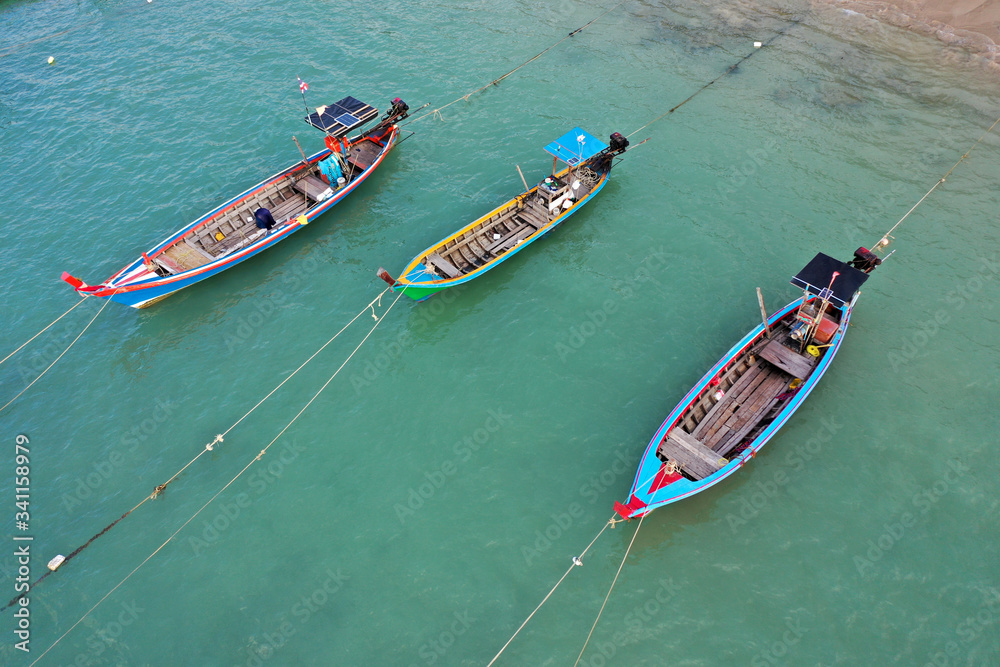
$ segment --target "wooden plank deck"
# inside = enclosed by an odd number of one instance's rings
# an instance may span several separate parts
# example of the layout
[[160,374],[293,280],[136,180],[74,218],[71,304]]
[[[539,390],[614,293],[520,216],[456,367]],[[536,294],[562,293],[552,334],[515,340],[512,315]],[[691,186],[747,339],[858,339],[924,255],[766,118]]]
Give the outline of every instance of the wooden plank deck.
[[787,373],[772,366],[767,362],[759,360],[736,381],[722,399],[718,401],[692,431],[693,436],[703,442],[705,446],[724,456],[737,446],[741,438],[757,424],[774,404],[774,399],[784,391],[790,378]]
[[350,154],[346,161],[354,166],[357,171],[355,173],[365,170],[373,164],[378,155],[382,152],[382,147],[369,140],[365,140],[354,145],[350,149]]
[[306,211],[308,207],[304,197],[294,194],[287,199],[283,201],[273,208],[269,209],[273,217],[277,223],[281,223],[292,217],[296,217]]
[[717,401],[698,424],[692,432],[695,437],[704,439],[711,436],[732,413],[737,406],[740,398],[755,388],[763,378],[759,376],[766,365],[759,360],[745,372],[732,386],[721,400]]
[[784,345],[776,338],[770,342],[760,351],[759,356],[796,378],[805,379],[809,377],[816,362],[812,356],[800,354]]
[[697,480],[709,476],[725,466],[728,462],[691,435],[674,426],[668,433],[659,446],[658,452],[662,457],[676,461],[688,475]]
[[247,225],[233,232],[224,239],[213,246],[213,251],[219,256],[231,252],[235,249],[248,245],[251,241],[256,239],[262,231],[255,226]]
[[746,401],[739,410],[729,418],[723,426],[717,432],[711,442],[706,441],[706,445],[723,455],[727,454],[739,444],[745,435],[758,425],[768,411],[776,402],[776,398],[785,390],[789,378],[784,372],[772,370],[754,393]]
[[171,246],[154,258],[156,260],[162,260],[161,265],[172,273],[176,273],[197,268],[209,262],[210,260],[190,247],[178,243]]

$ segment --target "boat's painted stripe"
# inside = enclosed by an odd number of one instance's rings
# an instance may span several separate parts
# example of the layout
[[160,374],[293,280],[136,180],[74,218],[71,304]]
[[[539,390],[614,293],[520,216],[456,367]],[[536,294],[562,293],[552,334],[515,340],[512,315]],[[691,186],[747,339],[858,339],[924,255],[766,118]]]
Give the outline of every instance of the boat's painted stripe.
[[[606,184],[610,176],[608,171],[591,192],[585,197],[541,229],[537,231],[518,245],[473,271],[458,278],[449,278],[433,280],[414,280],[410,278],[411,274],[423,272],[422,261],[429,254],[437,250],[447,243],[459,237],[497,213],[513,205],[518,198],[528,195],[537,190],[537,186],[520,194],[449,236],[426,249],[409,263],[392,289],[397,291],[407,287],[422,287],[443,289],[466,283],[498,265],[554,229],[598,194]],[[567,169],[556,176],[563,176]]]
[[[764,328],[762,324],[757,326],[729,351],[685,396],[663,423],[647,447],[633,481],[630,496],[645,502],[646,506],[634,512],[631,517],[641,516],[658,507],[681,500],[715,485],[744,465],[772,438],[798,408],[815,387],[834,359],[845,335],[853,308],[853,302],[842,311],[840,324],[829,349],[808,379],[776,417],[738,457],[714,474],[696,482],[684,479],[648,493],[662,465],[655,453],[666,432],[678,423],[683,415],[702,394],[710,382],[732,361],[744,352],[763,334]],[[775,324],[797,308],[801,302],[801,298],[789,304],[769,318],[769,324]]]
[[[226,255],[194,269],[169,276],[130,281],[128,277],[143,267],[143,258],[139,258],[121,270],[95,290],[87,292],[87,295],[102,298],[110,297],[115,301],[132,305],[141,304],[166,295],[212,276],[245,260],[276,244],[303,226],[294,220],[275,228],[276,230],[236,252]],[[375,161],[348,185],[334,196],[306,211],[307,222],[317,218],[342,200],[371,175],[382,162],[394,146],[399,130],[394,127]],[[280,172],[223,204],[147,252],[150,256],[181,238],[201,223],[223,210],[290,173],[304,167],[300,162]],[[308,158],[311,163],[329,154],[331,150],[325,149]],[[125,296],[130,292],[145,292],[135,296]],[[114,281],[117,276],[124,278],[119,282]]]

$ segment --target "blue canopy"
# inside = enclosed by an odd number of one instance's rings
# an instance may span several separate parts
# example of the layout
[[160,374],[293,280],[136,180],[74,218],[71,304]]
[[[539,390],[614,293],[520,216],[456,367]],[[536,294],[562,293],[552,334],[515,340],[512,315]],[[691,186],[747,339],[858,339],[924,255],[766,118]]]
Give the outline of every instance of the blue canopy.
[[583,161],[588,159],[608,147],[605,143],[580,128],[576,127],[558,139],[545,146],[544,150],[572,167]]

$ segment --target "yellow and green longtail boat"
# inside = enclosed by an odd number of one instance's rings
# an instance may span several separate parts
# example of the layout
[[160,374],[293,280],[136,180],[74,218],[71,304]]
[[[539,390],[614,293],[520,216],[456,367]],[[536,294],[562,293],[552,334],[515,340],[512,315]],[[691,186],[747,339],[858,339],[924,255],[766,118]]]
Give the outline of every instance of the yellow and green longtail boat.
[[[629,141],[619,133],[612,134],[608,145],[578,127],[544,147],[553,157],[553,173],[540,183],[423,251],[408,264],[398,279],[393,279],[383,268],[377,273],[392,286],[393,291],[405,290],[405,294],[419,302],[438,292],[470,281],[526,248],[532,243],[550,232],[593,198],[606,184],[616,157],[627,150]],[[556,166],[560,160],[568,166],[557,172]]]

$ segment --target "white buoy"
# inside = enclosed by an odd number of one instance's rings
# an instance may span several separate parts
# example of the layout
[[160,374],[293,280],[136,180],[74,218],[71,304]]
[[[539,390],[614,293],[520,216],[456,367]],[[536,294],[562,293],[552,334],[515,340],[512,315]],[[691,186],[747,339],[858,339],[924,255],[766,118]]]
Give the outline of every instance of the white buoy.
[[63,563],[67,559],[62,555],[57,555],[48,562],[48,569],[52,571],[56,571]]
[[754,43],[754,47],[757,48],[761,48],[763,44],[759,41],[755,41]]
[[50,56],[47,60],[48,64],[53,65],[55,61],[54,57]]

